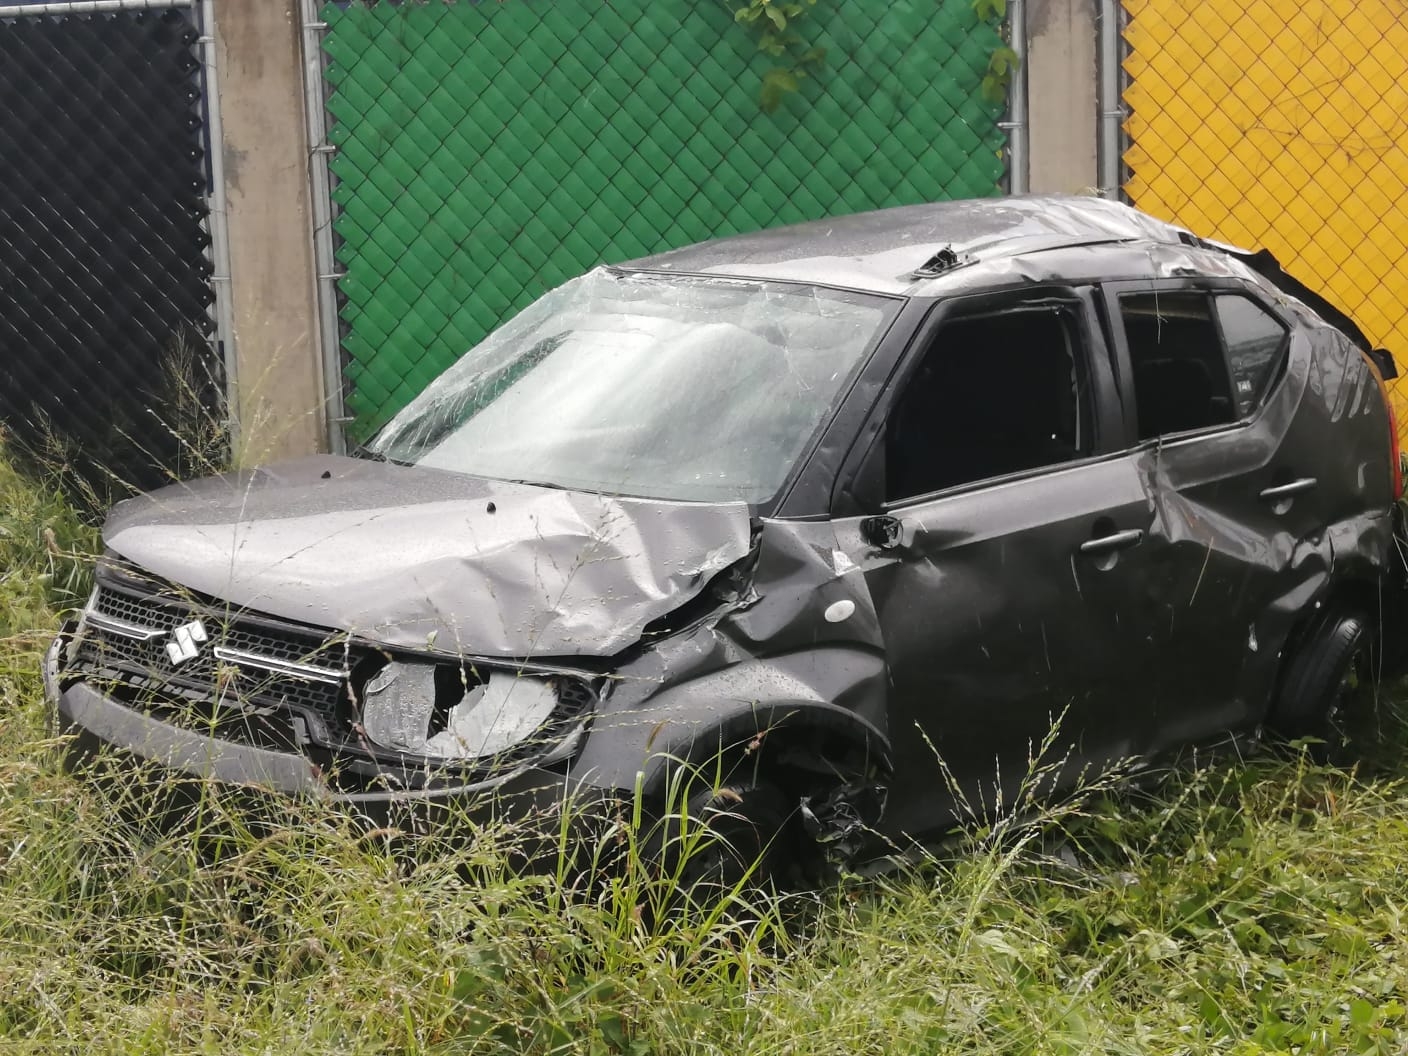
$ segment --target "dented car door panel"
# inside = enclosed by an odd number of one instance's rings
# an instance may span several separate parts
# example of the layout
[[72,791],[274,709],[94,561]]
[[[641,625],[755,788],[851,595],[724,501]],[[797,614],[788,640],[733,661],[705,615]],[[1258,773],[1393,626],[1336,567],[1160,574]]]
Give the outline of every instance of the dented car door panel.
[[837,545],[863,569],[889,660],[888,710],[896,785],[884,827],[893,835],[923,832],[941,818],[971,814],[990,817],[1001,803],[1012,804],[1032,770],[1045,768],[1040,781],[1045,790],[1071,785],[1082,771],[1144,753],[1152,742],[1151,716],[1131,707],[1148,661],[1139,583],[1147,576],[1145,539],[1154,515],[1135,460],[1127,454],[1097,454],[1118,446],[1121,415],[1111,367],[1088,289],[1068,287],[997,293],[940,303],[919,331],[863,436],[868,446],[842,478],[840,501],[876,508],[886,421],[930,348],[943,352],[946,326],[979,312],[1049,308],[1067,311],[1077,326],[1077,377],[1084,382],[1093,456],[884,507],[883,516],[851,516],[836,521]]
[[[1366,503],[1388,503],[1388,463],[1364,458],[1364,451],[1388,451],[1383,443],[1326,444],[1340,418],[1363,416],[1353,427],[1388,432],[1381,400],[1366,398],[1375,383],[1362,356],[1340,335],[1324,326],[1291,330],[1285,368],[1263,404],[1248,420],[1200,433],[1164,437],[1143,443],[1134,454],[1154,516],[1148,548],[1149,570],[1143,603],[1152,616],[1147,625],[1154,666],[1145,697],[1156,718],[1155,752],[1253,726],[1263,720],[1279,667],[1277,662],[1295,621],[1324,589],[1336,561],[1326,528]],[[1128,289],[1150,290],[1151,283],[1106,285],[1126,406],[1134,406],[1128,346],[1114,299]],[[1153,289],[1188,290],[1186,282],[1152,285]],[[1231,613],[1247,614],[1238,624],[1228,620]]]
[[[983,817],[1014,798],[1056,725],[1060,727],[1040,762],[1057,768],[1046,774],[1046,788],[1069,785],[1083,769],[1142,753],[1151,741],[1150,718],[1134,706],[1148,658],[1138,606],[1138,584],[1148,575],[1142,537],[1152,525],[1152,514],[1132,460],[1117,456],[892,510],[901,530],[893,548],[868,546],[859,518],[837,524],[838,542],[862,567],[874,601],[888,656],[891,736],[898,778],[909,794],[893,796],[887,829],[915,833],[949,812],[964,813],[953,792]],[[1097,545],[1124,533],[1136,533],[1105,547]]]

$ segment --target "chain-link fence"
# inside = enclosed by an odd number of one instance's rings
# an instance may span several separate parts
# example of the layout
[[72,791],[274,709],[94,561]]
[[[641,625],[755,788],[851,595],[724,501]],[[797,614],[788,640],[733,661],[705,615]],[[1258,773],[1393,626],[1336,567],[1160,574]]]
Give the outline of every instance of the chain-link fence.
[[986,100],[979,89],[1001,37],[965,0],[902,0],[894,3],[817,5],[797,27],[810,45],[826,49],[824,68],[773,114],[759,109],[758,85],[770,62],[727,5],[686,0],[618,0],[608,3],[409,2],[334,4],[322,11],[338,248],[341,336],[353,437],[364,438],[487,332],[549,287],[601,261],[615,262],[717,235],[894,204],[998,193],[1003,176],[1002,103]]
[[70,460],[70,466],[105,493],[121,482],[150,487],[185,469],[191,439],[220,426],[220,361],[213,343],[211,237],[200,7],[134,3],[11,5],[0,0],[0,374],[0,424],[19,445]]
[[[1356,320],[1372,341],[1394,350],[1402,369],[1408,372],[1408,268],[1403,267],[1408,235],[1408,10],[1401,4],[1368,4],[1352,0],[1261,0],[1217,5],[1203,0],[1124,0],[1126,15],[1127,195],[1140,208],[1225,242],[1270,249],[1295,276],[1323,290]],[[1408,381],[1394,386],[1400,427],[1408,431]]]

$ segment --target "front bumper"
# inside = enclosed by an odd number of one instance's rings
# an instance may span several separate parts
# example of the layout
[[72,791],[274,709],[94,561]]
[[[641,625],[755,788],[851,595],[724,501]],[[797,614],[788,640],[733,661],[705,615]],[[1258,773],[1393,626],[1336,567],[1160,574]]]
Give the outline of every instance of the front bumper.
[[64,686],[60,676],[60,659],[67,635],[62,633],[50,646],[43,663],[44,690],[57,733],[71,737],[66,757],[75,768],[99,759],[132,764],[148,774],[316,801],[343,809],[376,825],[412,825],[418,829],[455,820],[483,823],[491,821],[531,821],[537,831],[559,831],[564,816],[587,825],[602,816],[603,809],[628,797],[630,791],[602,788],[576,778],[567,770],[528,767],[490,782],[471,784],[439,784],[429,788],[350,791],[330,785],[312,760],[295,752],[282,752],[226,740],[168,724],[112,698],[82,681]]

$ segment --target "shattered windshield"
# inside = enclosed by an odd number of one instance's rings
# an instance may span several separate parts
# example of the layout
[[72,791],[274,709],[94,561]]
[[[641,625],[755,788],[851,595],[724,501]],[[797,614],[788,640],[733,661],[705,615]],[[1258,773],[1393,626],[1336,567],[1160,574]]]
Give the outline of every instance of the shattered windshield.
[[392,420],[369,447],[372,454],[398,461],[499,479],[531,481],[569,489],[681,500],[741,500],[759,504],[772,498],[888,321],[894,301],[798,284],[632,273],[598,269],[549,293],[471,350]]

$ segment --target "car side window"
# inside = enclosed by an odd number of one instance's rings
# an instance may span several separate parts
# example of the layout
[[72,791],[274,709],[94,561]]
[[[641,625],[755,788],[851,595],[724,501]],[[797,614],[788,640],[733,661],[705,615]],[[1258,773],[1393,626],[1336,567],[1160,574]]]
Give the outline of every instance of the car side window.
[[1127,294],[1118,299],[1126,336],[1141,440],[1229,423],[1237,418],[1218,325],[1214,319],[1210,295],[1201,292],[1174,291]]
[[1214,298],[1215,309],[1227,350],[1238,416],[1247,417],[1261,404],[1277,375],[1284,359],[1288,330],[1284,323],[1250,298],[1240,295],[1219,295]]
[[1083,330],[1073,305],[1034,304],[950,320],[939,328],[887,420],[885,441],[886,501],[895,503],[948,488],[1080,458],[1093,452]]

